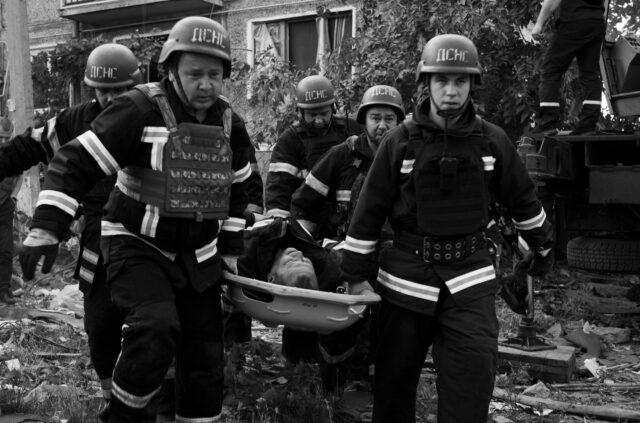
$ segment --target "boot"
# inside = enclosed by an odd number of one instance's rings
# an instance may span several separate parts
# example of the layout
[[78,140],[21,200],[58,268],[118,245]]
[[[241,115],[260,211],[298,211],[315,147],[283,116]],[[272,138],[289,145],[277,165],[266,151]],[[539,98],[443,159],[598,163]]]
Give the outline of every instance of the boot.
[[323,362],[321,362],[319,366],[321,383],[323,392],[326,395],[339,397],[343,395],[347,380],[347,371],[346,366],[342,363],[331,364]]
[[0,288],[0,302],[8,305],[12,305],[16,304],[16,301],[10,289],[11,288],[5,287],[7,288]]

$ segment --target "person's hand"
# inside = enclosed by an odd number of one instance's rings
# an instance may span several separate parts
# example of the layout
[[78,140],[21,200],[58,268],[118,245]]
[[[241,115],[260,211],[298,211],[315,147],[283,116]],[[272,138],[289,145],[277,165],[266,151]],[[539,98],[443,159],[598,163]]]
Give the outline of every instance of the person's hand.
[[531,32],[531,34],[532,38],[536,41],[541,41],[544,39],[543,30],[543,26],[537,23],[536,23],[533,28]]
[[361,282],[350,282],[348,285],[348,294],[353,295],[365,295],[369,293],[371,294],[375,293],[373,287],[366,280]]
[[528,315],[528,290],[527,275],[533,260],[533,256],[529,253],[517,263],[512,273],[499,277],[500,287],[499,293],[501,297],[512,310],[517,314]]
[[44,256],[44,261],[41,269],[42,273],[48,273],[51,269],[55,261],[58,251],[58,245],[59,241],[56,235],[47,230],[36,228],[32,228],[19,249],[19,260],[23,273],[24,280],[30,280],[34,278],[35,270],[40,258]]
[[73,220],[70,226],[70,232],[75,235],[80,236],[86,226],[86,220],[84,215],[82,215],[76,219]]

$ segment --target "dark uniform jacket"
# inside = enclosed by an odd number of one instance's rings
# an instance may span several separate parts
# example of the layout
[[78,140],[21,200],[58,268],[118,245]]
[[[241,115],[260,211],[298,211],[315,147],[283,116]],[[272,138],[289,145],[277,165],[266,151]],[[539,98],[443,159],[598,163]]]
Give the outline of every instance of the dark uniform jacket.
[[[415,180],[425,174],[425,170],[415,166],[418,162],[431,164],[431,157],[417,155],[408,130],[411,124],[421,132],[417,141],[425,154],[436,152],[435,162],[436,166],[443,150],[443,131],[428,119],[429,99],[417,107],[411,122],[407,120],[387,133],[380,146],[365,182],[346,238],[342,267],[347,281],[367,280],[367,260],[376,250],[381,227],[388,216],[394,235],[394,246],[381,252],[378,276],[378,289],[383,296],[400,306],[424,313],[433,314],[441,289],[447,289],[460,301],[469,300],[495,291],[495,273],[490,256],[485,248],[481,248],[453,263],[437,263],[424,260],[421,241],[414,251],[403,251],[395,246],[396,240],[428,236],[436,238],[446,233],[454,234],[458,237],[482,237],[481,233],[488,223],[488,200],[494,198],[507,209],[517,228],[533,250],[552,246],[552,228],[535,193],[535,187],[517,153],[514,146],[502,129],[475,116],[473,105],[469,105],[454,127],[449,129],[448,135],[459,140],[449,146],[458,146],[466,161],[460,163],[458,176],[468,195],[458,197],[459,205],[453,209],[446,195],[440,195],[439,176],[428,173],[419,185]],[[423,199],[426,191],[434,200],[425,203],[425,215],[433,219],[425,222],[418,214],[418,193]],[[486,205],[472,201],[471,207],[462,204],[471,200],[484,199]],[[463,222],[467,233],[458,233]],[[428,233],[419,226],[428,226],[433,233]],[[468,171],[474,176],[466,180]],[[471,163],[467,170],[465,163]]]
[[[0,150],[0,177],[16,175],[39,163],[48,164],[61,146],[89,130],[91,122],[98,116],[102,109],[97,101],[93,100],[69,108],[62,111],[55,117],[49,119],[43,127],[35,130],[29,130],[22,135],[15,137],[10,143]],[[100,247],[100,220],[102,216],[102,210],[115,183],[115,174],[101,179],[82,199],[82,214],[85,220],[80,243],[80,258],[76,269],[75,276],[80,282],[80,288],[84,293],[89,293],[95,274],[95,269],[98,264]]]
[[251,151],[250,162],[251,170],[251,174],[247,188],[248,188],[248,199],[249,203],[247,208],[248,212],[262,214],[264,211],[264,186],[261,174],[257,162],[255,154],[255,150],[252,146]]
[[332,147],[346,140],[349,136],[357,135],[361,132],[359,124],[354,120],[334,116],[327,134],[323,136],[309,136],[303,125],[297,122],[286,129],[279,137],[272,154],[266,183],[265,198],[266,213],[271,216],[286,217],[290,216],[290,204],[293,193],[303,182],[309,171],[323,154]]
[[[304,183],[299,187],[293,195],[291,206],[291,211],[294,218],[307,220],[324,227],[325,236],[344,239],[351,215],[355,206],[363,182],[373,160],[373,154],[365,134],[358,136],[352,136],[346,141],[332,148],[322,156],[307,176]],[[328,218],[321,212],[328,203],[330,211]]]
[[559,7],[559,12],[558,23],[575,22],[581,22],[593,20],[600,21],[604,21],[604,7],[603,0],[562,0]]
[[[128,166],[160,170],[163,148],[168,139],[168,130],[158,107],[150,102],[142,92],[133,90],[116,98],[111,106],[92,122],[91,129],[62,146],[50,163],[43,190],[40,194],[32,226],[54,232],[59,238],[63,238],[78,207],[78,203],[97,181]],[[225,251],[226,246],[240,242],[245,223],[243,213],[247,205],[247,182],[251,173],[249,161],[251,144],[242,119],[234,113],[230,141],[232,153],[231,165],[234,175],[230,193],[229,217],[226,221],[210,220],[199,221],[187,219],[160,217],[158,208],[136,200],[126,195],[116,186],[110,196],[102,222],[102,239],[120,235],[131,236],[154,248],[173,261],[178,253],[183,256],[185,267],[196,289],[203,289],[217,282],[221,271],[218,249]],[[218,99],[209,110],[204,122],[198,122],[183,106],[169,81],[163,79],[162,83],[177,122],[187,122],[222,126],[222,112],[229,106],[223,98]]]

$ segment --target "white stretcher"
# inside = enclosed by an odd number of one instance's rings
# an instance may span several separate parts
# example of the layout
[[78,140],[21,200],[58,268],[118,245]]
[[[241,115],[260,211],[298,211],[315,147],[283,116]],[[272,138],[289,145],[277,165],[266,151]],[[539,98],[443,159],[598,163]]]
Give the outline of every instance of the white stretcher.
[[283,325],[294,329],[312,331],[325,334],[346,328],[361,318],[368,305],[380,302],[380,296],[372,292],[364,295],[352,295],[283,286],[237,275],[224,270],[223,279],[228,285],[227,294],[233,303],[246,314],[260,321],[268,327]]

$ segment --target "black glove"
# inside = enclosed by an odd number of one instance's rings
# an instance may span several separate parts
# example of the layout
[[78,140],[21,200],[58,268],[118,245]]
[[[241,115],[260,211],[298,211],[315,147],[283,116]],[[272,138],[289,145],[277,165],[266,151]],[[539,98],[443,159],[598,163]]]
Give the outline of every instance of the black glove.
[[32,229],[22,244],[19,249],[19,260],[23,273],[24,280],[30,280],[34,278],[35,270],[40,258],[44,256],[44,261],[41,269],[42,273],[46,273],[50,272],[58,253],[58,242],[56,236],[46,231],[39,229]]
[[499,293],[502,298],[513,311],[518,314],[527,315],[528,313],[528,305],[527,298],[528,294],[527,281],[527,272],[531,265],[533,260],[532,255],[528,255],[516,265],[514,272],[506,276],[500,278],[500,283],[501,285]]
[[529,268],[528,274],[535,277],[542,277],[546,275],[552,269],[554,262],[553,254],[553,250],[549,250],[544,256],[538,252],[534,253],[532,262]]

